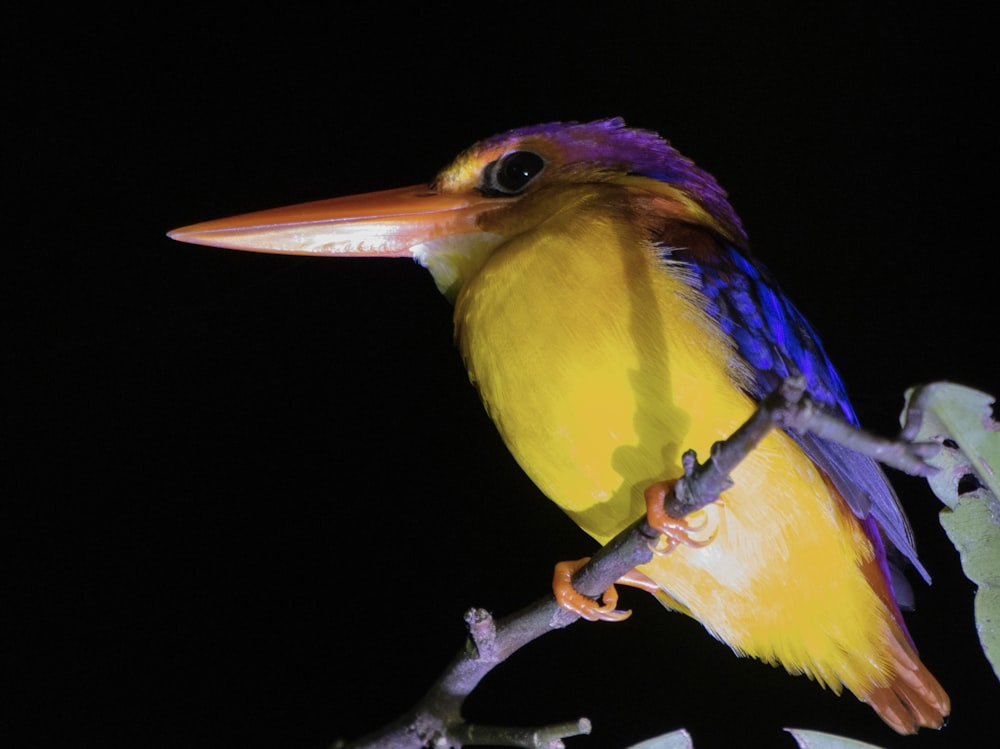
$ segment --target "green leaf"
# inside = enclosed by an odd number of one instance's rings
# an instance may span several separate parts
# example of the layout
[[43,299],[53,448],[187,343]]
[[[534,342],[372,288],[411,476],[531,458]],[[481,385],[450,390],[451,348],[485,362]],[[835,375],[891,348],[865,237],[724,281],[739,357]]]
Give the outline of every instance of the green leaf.
[[959,553],[965,575],[978,586],[975,601],[975,614],[982,647],[996,674],[1000,677],[1000,498],[1000,425],[994,420],[991,408],[996,398],[979,391],[950,383],[935,383],[907,390],[906,403],[901,419],[906,437],[916,442],[935,442],[942,445],[940,452],[926,461],[940,470],[928,480],[933,491],[947,507],[940,512],[940,521]]
[[[878,746],[816,731],[800,729],[784,729],[793,736],[801,749],[881,749]],[[629,749],[693,749],[693,744],[690,736],[686,730],[681,729],[676,731],[632,745]]]
[[793,736],[801,749],[881,749],[874,745],[821,732],[799,729],[784,729]]
[[681,729],[635,744],[629,749],[693,749],[693,744],[690,736],[685,729]]

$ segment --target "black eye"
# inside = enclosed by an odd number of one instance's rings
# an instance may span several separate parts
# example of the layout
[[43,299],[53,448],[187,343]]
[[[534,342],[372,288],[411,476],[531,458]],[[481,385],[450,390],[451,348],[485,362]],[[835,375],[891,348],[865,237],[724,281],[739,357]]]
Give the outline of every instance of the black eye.
[[490,196],[506,196],[519,194],[545,168],[545,162],[541,156],[531,151],[514,151],[487,165],[483,172],[482,184],[480,189],[483,194]]

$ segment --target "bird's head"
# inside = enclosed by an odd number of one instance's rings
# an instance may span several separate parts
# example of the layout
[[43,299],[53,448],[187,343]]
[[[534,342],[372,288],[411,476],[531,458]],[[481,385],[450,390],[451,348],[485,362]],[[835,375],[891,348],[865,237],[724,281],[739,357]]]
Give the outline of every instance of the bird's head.
[[700,226],[740,246],[747,242],[739,220],[714,178],[653,132],[626,127],[622,119],[614,118],[585,123],[551,123],[512,130],[479,142],[464,151],[429,184],[276,208],[198,224],[171,231],[168,236],[181,241],[242,250],[304,255],[412,257],[430,270],[439,289],[453,301],[463,283],[480,269],[492,252],[510,237],[538,226],[554,213],[578,205],[593,195],[593,185],[619,185],[623,196],[636,196],[648,212],[665,209],[671,217]]

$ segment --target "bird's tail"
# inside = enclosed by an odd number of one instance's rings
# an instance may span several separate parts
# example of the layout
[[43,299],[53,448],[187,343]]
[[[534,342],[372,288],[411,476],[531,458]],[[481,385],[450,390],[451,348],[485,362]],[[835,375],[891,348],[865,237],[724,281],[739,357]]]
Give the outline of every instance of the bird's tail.
[[891,675],[888,685],[874,687],[868,694],[857,694],[858,698],[869,704],[888,725],[901,734],[914,734],[920,728],[941,728],[950,712],[950,700],[946,692],[920,659],[908,635],[899,609],[887,585],[885,576],[875,559],[865,565],[864,573],[874,589],[892,614],[892,620],[887,624],[892,631],[885,639],[887,670]]

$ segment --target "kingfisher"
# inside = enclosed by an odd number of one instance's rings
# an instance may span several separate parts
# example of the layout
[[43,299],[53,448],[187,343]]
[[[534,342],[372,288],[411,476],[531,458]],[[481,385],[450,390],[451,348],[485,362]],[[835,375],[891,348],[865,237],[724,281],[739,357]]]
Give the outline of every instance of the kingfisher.
[[[454,339],[474,387],[512,455],[541,491],[597,542],[604,544],[647,512],[647,502],[683,473],[682,454],[690,448],[703,455],[749,418],[759,401],[789,375],[802,376],[811,396],[856,426],[857,419],[841,380],[812,327],[753,253],[740,219],[717,181],[655,132],[628,127],[620,117],[588,122],[554,122],[511,130],[471,145],[425,185],[323,200],[200,223],[169,232],[175,240],[248,251],[347,257],[411,257],[428,270],[441,293],[453,304]],[[814,435],[773,431],[732,474],[733,485],[714,502],[683,520],[655,521],[663,534],[657,554],[622,581],[650,591],[667,608],[691,616],[734,651],[809,677],[838,694],[846,687],[901,735],[942,726],[951,708],[948,695],[920,659],[898,604],[906,582],[889,564],[890,557],[907,560],[925,577],[905,514],[885,474],[874,460]],[[619,619],[613,590],[597,601],[574,595],[567,577],[554,585],[559,602],[589,619]]]

